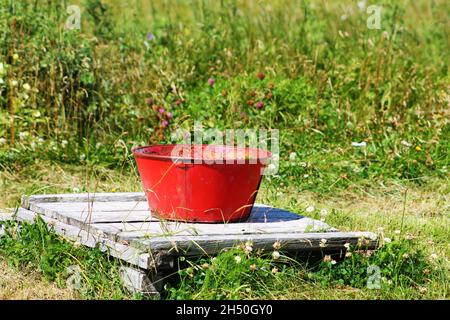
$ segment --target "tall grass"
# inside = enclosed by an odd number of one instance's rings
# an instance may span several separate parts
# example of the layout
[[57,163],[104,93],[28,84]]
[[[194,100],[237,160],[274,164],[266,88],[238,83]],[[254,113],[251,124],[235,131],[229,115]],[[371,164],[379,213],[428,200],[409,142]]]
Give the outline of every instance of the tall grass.
[[[11,148],[56,156],[68,161],[78,161],[80,154],[90,155],[103,147],[105,157],[118,158],[114,148],[129,147],[133,144],[162,141],[177,124],[199,119],[218,127],[239,126],[275,126],[293,136],[303,135],[314,136],[311,129],[323,132],[328,140],[340,142],[350,139],[373,139],[375,145],[395,153],[402,136],[413,136],[417,142],[426,141],[430,144],[429,153],[441,158],[446,156],[438,150],[448,147],[448,86],[449,36],[448,5],[446,1],[398,2],[383,1],[382,30],[369,30],[366,25],[368,14],[353,2],[263,1],[258,2],[236,1],[137,1],[126,4],[118,1],[85,0],[80,2],[82,25],[81,30],[64,30],[64,24],[68,17],[66,2],[22,1],[1,0],[0,39],[0,59],[5,69],[0,86],[0,136],[3,140],[2,159],[11,159]],[[172,111],[175,117],[168,129],[162,129],[154,110],[145,102],[148,98]],[[256,94],[257,99],[269,84],[274,88],[273,99],[264,99],[265,109],[259,113],[247,103]],[[62,139],[72,144],[71,151],[58,152]],[[217,84],[212,91],[205,81],[212,76]],[[262,86],[254,75],[263,72],[266,77]],[[150,31],[154,36],[154,40],[145,40]],[[30,84],[30,90],[23,89],[25,84]]]

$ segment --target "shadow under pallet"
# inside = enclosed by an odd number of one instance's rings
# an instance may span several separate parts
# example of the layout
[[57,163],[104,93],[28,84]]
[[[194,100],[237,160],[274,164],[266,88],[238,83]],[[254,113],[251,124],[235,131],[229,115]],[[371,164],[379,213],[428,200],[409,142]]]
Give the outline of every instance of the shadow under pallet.
[[38,215],[58,234],[89,247],[99,246],[110,255],[125,262],[120,271],[125,284],[131,291],[158,297],[163,285],[163,279],[178,267],[177,261],[180,256],[214,255],[224,249],[235,246],[250,240],[253,244],[253,248],[271,250],[274,242],[279,241],[284,252],[301,252],[324,250],[321,239],[326,239],[326,251],[345,251],[345,243],[356,245],[361,238],[366,239],[367,248],[376,248],[377,238],[375,234],[368,232],[340,232],[323,222],[299,215],[288,211],[259,204],[255,204],[248,220],[244,222],[223,224],[188,223],[159,220],[151,215],[144,193],[99,193],[97,194],[72,194],[38,195],[23,197],[21,207],[15,212],[15,219],[32,223]]

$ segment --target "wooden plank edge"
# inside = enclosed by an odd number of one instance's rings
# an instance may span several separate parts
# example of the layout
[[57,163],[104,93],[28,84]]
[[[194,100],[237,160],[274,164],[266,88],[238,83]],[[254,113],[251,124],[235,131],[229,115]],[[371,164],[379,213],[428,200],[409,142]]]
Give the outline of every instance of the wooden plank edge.
[[3,222],[9,221],[13,220],[13,216],[14,215],[3,212],[0,212],[0,237],[4,235],[5,233],[4,227],[2,223]]
[[26,209],[30,202],[74,202],[97,201],[105,202],[108,201],[147,201],[144,192],[124,192],[122,193],[88,193],[66,194],[58,194],[38,195],[22,196],[22,207]]
[[163,251],[171,255],[184,255],[215,254],[224,249],[228,249],[251,240],[254,249],[273,250],[273,244],[277,241],[281,243],[281,251],[294,252],[318,250],[345,250],[345,244],[348,243],[352,246],[356,246],[360,240],[364,248],[370,249],[374,249],[378,247],[378,239],[376,234],[369,232],[328,232],[326,233],[292,233],[270,234],[237,235],[204,236],[182,237],[175,237],[157,238],[133,240],[129,243],[137,248],[146,249],[150,249],[154,251]]
[[[122,231],[118,229],[114,234],[116,241],[131,241],[139,239],[146,239],[168,237],[205,237],[227,235],[235,235],[243,237],[255,235],[261,235],[282,234],[286,233],[289,234],[293,233],[297,234],[312,233],[324,233],[337,232],[337,229],[329,227],[330,228],[319,227],[315,229],[311,229],[308,231],[300,228],[303,226],[270,226],[270,224],[266,225],[260,224],[262,225],[249,226],[245,226],[246,229],[234,228],[224,229],[223,232],[214,232],[207,229],[198,231],[195,227],[178,228],[178,229],[159,234],[155,230],[145,229],[146,228],[141,229]],[[102,229],[103,226],[95,224],[91,227]],[[107,229],[104,233],[109,233]]]

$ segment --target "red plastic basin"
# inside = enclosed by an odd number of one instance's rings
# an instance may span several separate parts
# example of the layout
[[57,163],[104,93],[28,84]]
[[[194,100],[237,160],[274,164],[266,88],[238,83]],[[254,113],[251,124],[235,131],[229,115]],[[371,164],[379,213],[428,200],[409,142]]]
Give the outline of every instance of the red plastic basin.
[[[263,169],[271,153],[260,149],[243,148],[230,146],[214,145],[181,146],[177,145],[157,145],[153,146],[139,147],[132,150],[135,157],[145,193],[151,210],[154,215],[162,219],[195,222],[223,223],[241,221],[247,219],[250,214],[261,181]],[[184,153],[174,151],[181,148],[185,148]]]

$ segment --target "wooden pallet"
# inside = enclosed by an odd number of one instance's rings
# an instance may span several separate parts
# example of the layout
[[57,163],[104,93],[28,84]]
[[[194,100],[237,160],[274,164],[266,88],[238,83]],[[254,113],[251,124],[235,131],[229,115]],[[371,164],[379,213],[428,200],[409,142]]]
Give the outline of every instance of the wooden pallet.
[[368,247],[376,247],[377,239],[375,234],[368,232],[341,232],[322,222],[284,210],[258,204],[255,205],[248,221],[239,223],[219,224],[185,223],[159,220],[152,216],[143,193],[103,193],[99,194],[76,194],[38,195],[23,197],[21,207],[16,210],[16,220],[33,222],[38,215],[59,234],[90,247],[98,245],[112,256],[126,262],[127,266],[122,269],[125,282],[132,290],[156,295],[158,287],[151,284],[177,266],[177,259],[181,256],[204,255],[213,255],[222,250],[251,240],[254,248],[272,250],[273,242],[278,241],[282,244],[282,250],[295,252],[317,250],[323,250],[322,239],[326,239],[326,250],[345,250],[344,243],[356,244],[362,238],[367,239]]

